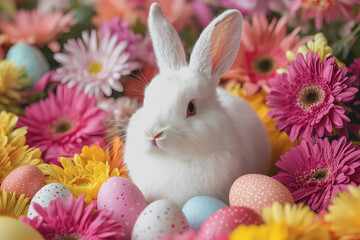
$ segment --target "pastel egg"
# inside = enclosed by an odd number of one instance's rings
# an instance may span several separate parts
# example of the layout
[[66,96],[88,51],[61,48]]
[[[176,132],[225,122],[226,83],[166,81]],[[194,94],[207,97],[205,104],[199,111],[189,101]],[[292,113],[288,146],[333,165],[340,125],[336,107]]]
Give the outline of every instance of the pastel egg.
[[138,218],[134,226],[131,239],[134,240],[162,239],[162,238],[184,233],[188,230],[188,223],[180,207],[176,204],[170,200],[162,199],[153,202],[146,207]]
[[232,206],[219,210],[212,215],[205,222],[201,227],[198,234],[200,239],[208,240],[217,239],[227,239],[226,237],[238,226],[242,224],[249,225],[253,224],[258,225],[263,223],[262,217],[255,211],[251,209],[246,207],[241,207]]
[[25,239],[28,240],[44,240],[44,239],[40,233],[36,230],[30,226],[19,220],[11,217],[4,216],[0,216],[0,239],[13,240]]
[[276,180],[268,176],[263,175],[259,174],[249,174],[241,177],[236,180],[233,184],[231,188],[229,198],[231,206],[245,206],[253,209],[261,214],[262,210],[265,206],[271,206],[273,202],[277,201],[281,203],[282,205],[286,203],[294,204],[294,200],[289,190],[282,184]]
[[220,209],[227,207],[227,205],[221,201],[215,198],[208,196],[198,196],[189,200],[184,206],[182,210],[189,224],[189,226],[198,231],[203,223],[215,212]]
[[40,50],[34,47],[23,43],[19,43],[12,46],[9,50],[7,54],[6,59],[9,61],[15,62],[17,67],[24,66],[26,75],[31,81],[31,86],[33,86],[39,81],[42,76],[50,70],[50,66],[45,57]]
[[31,165],[24,165],[19,167],[14,170],[7,176],[2,183],[0,189],[6,188],[10,192],[15,192],[17,196],[19,196],[24,193],[26,197],[32,198],[42,187],[46,185],[45,176],[38,167]]
[[146,202],[145,198],[137,186],[129,180],[125,178],[121,177],[111,177],[104,182],[101,187],[98,193],[97,202],[97,207],[99,210],[105,208],[113,211],[113,218],[121,223],[121,229],[126,235],[126,239],[130,239],[132,229],[134,225],[137,218],[146,206]]
[[33,205],[34,202],[38,203],[41,207],[47,207],[51,201],[55,200],[56,198],[60,198],[62,199],[64,203],[71,194],[71,192],[63,185],[59,183],[51,183],[44,186],[36,193],[31,201],[28,212],[27,217],[32,219],[37,216],[38,216],[38,213],[34,210]]

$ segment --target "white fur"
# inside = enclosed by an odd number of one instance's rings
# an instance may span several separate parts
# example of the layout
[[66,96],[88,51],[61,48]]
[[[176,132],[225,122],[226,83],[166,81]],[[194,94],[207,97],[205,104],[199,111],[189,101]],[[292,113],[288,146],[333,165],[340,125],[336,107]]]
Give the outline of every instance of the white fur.
[[[231,185],[240,176],[247,173],[267,173],[270,159],[270,147],[264,127],[256,114],[245,101],[228,93],[224,90],[216,87],[220,77],[231,65],[235,59],[241,36],[241,14],[237,11],[227,11],[214,20],[202,33],[194,50],[188,67],[183,54],[183,48],[179,49],[179,38],[174,29],[164,16],[158,4],[154,3],[150,8],[149,26],[157,59],[160,66],[160,74],[155,76],[145,91],[144,105],[132,117],[129,123],[125,151],[125,161],[128,166],[131,178],[143,193],[148,201],[165,198],[172,200],[182,206],[186,201],[195,196],[202,195],[209,195],[228,202],[228,196]],[[194,116],[186,117],[187,107],[190,100],[194,100],[197,111]],[[211,49],[215,31],[226,47]],[[158,139],[158,148],[152,145],[153,137],[163,130],[163,134]],[[226,25],[228,30],[217,29],[224,21],[228,21]],[[213,54],[220,57],[212,58]],[[217,59],[215,63],[210,60]],[[221,52],[216,52],[219,48]]]

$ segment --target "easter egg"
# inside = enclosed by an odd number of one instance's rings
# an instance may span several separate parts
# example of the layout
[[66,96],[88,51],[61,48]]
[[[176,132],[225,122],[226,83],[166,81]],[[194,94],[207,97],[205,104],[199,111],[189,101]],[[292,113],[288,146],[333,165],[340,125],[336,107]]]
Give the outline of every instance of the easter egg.
[[294,201],[293,198],[289,190],[282,184],[276,180],[268,176],[263,175],[259,174],[247,174],[237,179],[233,184],[230,190],[229,200],[231,206],[245,206],[253,209],[261,215],[262,209],[266,206],[271,206],[273,202],[277,201],[281,204],[289,203],[293,205]]
[[24,66],[26,75],[31,81],[31,86],[34,86],[40,79],[44,74],[50,70],[50,66],[45,57],[40,50],[34,47],[23,43],[19,43],[12,46],[9,50],[7,54],[6,59],[9,61],[15,62],[17,67]]
[[113,218],[121,223],[121,229],[126,235],[126,239],[130,239],[132,229],[134,225],[137,218],[146,206],[146,202],[145,198],[137,186],[129,180],[125,178],[121,177],[111,177],[104,182],[101,187],[98,193],[97,202],[97,209],[107,209],[113,211]]
[[215,198],[207,196],[198,196],[189,200],[184,206],[182,210],[189,224],[189,226],[196,230],[196,231],[200,229],[201,225],[215,212],[220,209],[227,207],[227,205],[221,201]]
[[27,217],[31,218],[32,219],[37,216],[38,216],[38,213],[34,210],[33,205],[34,202],[39,204],[42,207],[47,207],[51,201],[55,200],[57,198],[61,198],[64,203],[71,194],[71,192],[63,185],[59,183],[51,183],[44,186],[36,193],[31,201],[28,212]]
[[17,219],[5,216],[0,216],[0,239],[13,240],[18,240],[22,239],[31,240],[42,240],[44,239],[40,233],[32,227]]
[[45,176],[38,167],[31,165],[24,165],[17,168],[10,173],[4,180],[1,185],[1,189],[6,188],[10,192],[15,192],[17,196],[19,196],[24,193],[26,197],[32,198],[42,187],[46,185]]
[[163,239],[162,238],[175,235],[185,233],[188,229],[188,223],[180,207],[176,204],[170,200],[162,199],[153,202],[146,207],[138,218],[134,226],[131,239],[134,240]]
[[258,225],[263,223],[262,217],[255,211],[249,208],[245,207],[230,206],[223,209],[219,210],[209,217],[201,227],[198,234],[200,239],[208,240],[217,239],[228,239],[225,237],[232,232],[236,227],[242,224],[245,225],[249,225],[253,224]]

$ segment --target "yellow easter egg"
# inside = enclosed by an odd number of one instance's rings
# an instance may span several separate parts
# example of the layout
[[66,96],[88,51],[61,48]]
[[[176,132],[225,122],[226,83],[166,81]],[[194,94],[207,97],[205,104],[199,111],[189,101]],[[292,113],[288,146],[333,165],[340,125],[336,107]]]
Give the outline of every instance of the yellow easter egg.
[[22,239],[31,240],[44,240],[44,239],[40,233],[32,227],[17,219],[5,216],[0,216],[0,239],[13,240],[18,240]]

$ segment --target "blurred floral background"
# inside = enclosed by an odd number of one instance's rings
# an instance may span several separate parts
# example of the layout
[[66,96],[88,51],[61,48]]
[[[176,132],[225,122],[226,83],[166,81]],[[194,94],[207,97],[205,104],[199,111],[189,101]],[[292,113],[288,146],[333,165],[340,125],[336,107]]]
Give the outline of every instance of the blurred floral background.
[[[222,77],[220,84],[233,94],[246,99],[265,124],[272,147],[272,166],[269,173],[273,180],[282,183],[291,194],[293,202],[281,204],[275,202],[263,207],[261,224],[239,224],[229,228],[222,239],[287,239],[360,239],[360,97],[360,0],[114,0],[1,0],[0,7],[0,216],[8,216],[26,223],[35,239],[74,239],[130,239],[128,234],[108,209],[99,209],[96,202],[101,187],[106,180],[113,177],[130,178],[123,160],[127,121],[142,104],[144,89],[158,71],[150,37],[147,31],[147,16],[151,3],[158,2],[179,34],[188,57],[201,32],[213,18],[227,9],[238,9],[244,16],[240,49],[233,65]],[[47,205],[29,206],[35,194],[50,183],[65,187],[71,197]],[[191,229],[178,236],[163,236],[167,239],[217,239],[217,237],[207,238]],[[30,216],[30,210],[40,215],[37,219]]]

